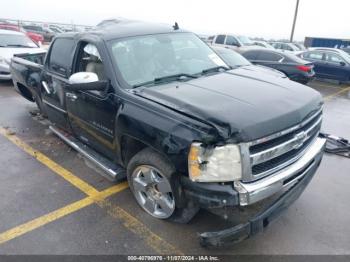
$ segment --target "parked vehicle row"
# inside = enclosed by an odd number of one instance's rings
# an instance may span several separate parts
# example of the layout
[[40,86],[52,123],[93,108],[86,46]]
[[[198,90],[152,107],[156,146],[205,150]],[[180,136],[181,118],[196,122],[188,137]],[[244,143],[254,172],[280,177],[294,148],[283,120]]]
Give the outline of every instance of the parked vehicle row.
[[31,39],[35,42],[39,44],[43,43],[44,41],[44,37],[40,34],[32,32],[26,31],[24,28],[17,25],[11,24],[1,23],[0,25],[0,29],[4,30],[8,30],[20,32],[24,33]]
[[0,22],[0,29],[16,31],[26,33],[31,39],[37,43],[51,42],[54,37],[59,34],[66,32],[79,31],[83,31],[88,30],[88,27],[76,26],[76,27],[65,25],[67,26],[60,26],[56,24],[36,23],[21,22],[11,23],[4,20]]
[[[255,40],[251,40],[244,36],[239,36],[231,34],[222,34],[209,37],[206,42],[214,48],[219,47],[235,50],[240,53],[252,63],[266,66],[280,71],[291,79],[300,83],[306,84],[316,77],[326,79],[337,80],[341,83],[346,83],[350,82],[350,77],[349,64],[350,58],[349,49],[345,48],[341,49],[322,47],[314,47],[306,49],[304,45],[300,43],[276,42],[270,42]],[[217,51],[222,57],[227,56],[236,56],[231,53],[223,50],[217,49]]]
[[[11,80],[10,65],[11,59],[15,54],[26,53],[31,53],[33,54],[44,51],[39,46],[23,33],[14,31],[6,30],[0,30],[0,80]],[[34,63],[38,61],[33,60]]]
[[[236,208],[235,218],[243,223],[230,229],[200,234],[201,244],[205,246],[219,246],[228,242],[238,242],[261,231],[301,194],[314,175],[321,161],[326,140],[318,137],[321,126],[323,105],[322,96],[313,89],[289,80],[278,74],[263,73],[238,56],[232,59],[219,49],[223,59],[193,33],[171,26],[129,21],[109,24],[82,34],[62,34],[56,37],[50,47],[47,54],[18,54],[12,59],[11,68],[15,89],[28,100],[37,103],[43,115],[47,115],[53,124],[50,128],[55,134],[99,166],[113,179],[127,178],[132,192],[137,202],[144,211],[155,218],[186,223],[191,220],[200,208],[221,210],[223,216],[234,215],[229,210]],[[258,213],[247,216],[251,206],[262,201],[267,205],[253,206]]]

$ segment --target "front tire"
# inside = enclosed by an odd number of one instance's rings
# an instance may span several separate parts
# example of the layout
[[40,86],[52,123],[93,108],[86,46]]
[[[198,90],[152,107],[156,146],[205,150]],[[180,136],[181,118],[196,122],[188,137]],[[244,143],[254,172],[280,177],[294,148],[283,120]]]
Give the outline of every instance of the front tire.
[[146,148],[135,155],[130,161],[127,168],[127,175],[130,188],[139,205],[149,214],[154,217],[160,219],[166,219],[180,223],[188,223],[194,216],[198,212],[199,208],[187,201],[185,207],[179,207],[179,202],[184,202],[179,200],[181,190],[179,182],[179,178],[173,165],[164,157],[150,148]]

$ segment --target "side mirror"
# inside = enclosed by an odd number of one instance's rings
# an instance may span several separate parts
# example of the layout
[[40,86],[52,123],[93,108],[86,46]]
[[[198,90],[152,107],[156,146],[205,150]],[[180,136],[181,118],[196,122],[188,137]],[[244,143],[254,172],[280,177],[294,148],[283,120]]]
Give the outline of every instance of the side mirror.
[[80,91],[78,90],[85,91],[90,90],[101,91],[106,90],[109,84],[109,82],[105,80],[99,81],[98,78],[97,74],[90,72],[79,72],[74,74],[69,77],[69,84],[66,88],[73,91]]
[[342,61],[340,63],[341,66],[346,66],[346,63]]

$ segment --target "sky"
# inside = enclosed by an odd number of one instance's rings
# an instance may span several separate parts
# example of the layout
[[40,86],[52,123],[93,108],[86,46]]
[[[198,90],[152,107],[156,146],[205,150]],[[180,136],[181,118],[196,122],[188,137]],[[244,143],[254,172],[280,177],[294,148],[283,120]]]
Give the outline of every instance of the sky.
[[[81,24],[88,25],[95,25],[102,20],[119,17],[154,22],[173,24],[176,20],[180,27],[201,34],[229,33],[245,35],[252,37],[262,37],[266,39],[289,39],[294,15],[296,0],[183,0],[97,0],[93,1],[69,0],[0,0],[0,18]],[[303,40],[307,36],[342,38],[350,38],[350,29],[348,20],[350,7],[350,0],[300,0],[299,11],[295,32],[295,40]]]

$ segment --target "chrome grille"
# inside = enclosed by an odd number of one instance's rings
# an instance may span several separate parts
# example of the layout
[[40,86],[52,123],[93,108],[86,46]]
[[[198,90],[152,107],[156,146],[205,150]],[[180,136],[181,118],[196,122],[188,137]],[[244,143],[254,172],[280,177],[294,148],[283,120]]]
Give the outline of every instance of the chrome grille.
[[249,182],[269,175],[280,170],[298,160],[305,152],[310,144],[315,140],[319,133],[321,127],[322,117],[322,108],[301,123],[285,130],[261,139],[247,143],[241,146],[243,165],[244,181]]

